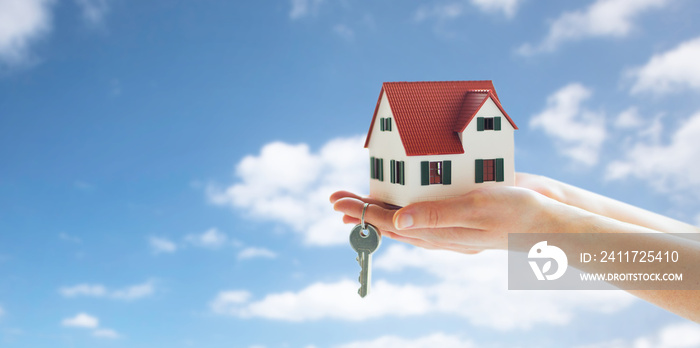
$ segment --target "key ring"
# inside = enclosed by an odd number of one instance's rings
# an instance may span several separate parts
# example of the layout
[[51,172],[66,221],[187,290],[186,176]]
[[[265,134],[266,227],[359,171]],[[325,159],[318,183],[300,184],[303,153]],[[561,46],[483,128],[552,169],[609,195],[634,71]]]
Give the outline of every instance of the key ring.
[[361,222],[362,230],[366,230],[367,229],[367,225],[365,222],[365,214],[367,207],[371,204],[369,203],[365,203],[363,207],[361,218]]

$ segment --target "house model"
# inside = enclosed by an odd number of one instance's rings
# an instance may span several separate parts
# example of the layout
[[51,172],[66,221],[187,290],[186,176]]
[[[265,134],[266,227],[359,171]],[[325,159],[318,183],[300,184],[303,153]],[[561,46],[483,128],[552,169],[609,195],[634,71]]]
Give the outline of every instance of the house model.
[[443,82],[383,82],[364,147],[369,149],[370,161],[370,196],[393,205],[404,206],[418,201],[437,200],[462,195],[476,188],[494,185],[514,185],[514,130],[518,128],[502,107],[495,90],[492,81],[447,81]]

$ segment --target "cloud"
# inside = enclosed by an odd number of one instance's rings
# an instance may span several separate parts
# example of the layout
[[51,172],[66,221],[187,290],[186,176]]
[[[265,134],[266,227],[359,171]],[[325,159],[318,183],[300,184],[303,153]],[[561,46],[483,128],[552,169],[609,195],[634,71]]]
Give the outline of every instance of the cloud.
[[601,146],[606,137],[606,133],[604,121],[604,115],[600,112],[594,112],[586,109],[580,105],[591,96],[592,91],[577,83],[572,83],[555,92],[547,98],[545,109],[530,119],[530,127],[542,130],[558,144],[558,151],[562,154],[581,164],[591,166],[597,163]]
[[[345,279],[334,282],[316,282],[296,292],[291,291],[270,294],[255,300],[250,292],[242,290],[221,291],[210,303],[210,309],[215,313],[245,318],[261,318],[295,322],[312,321],[326,319],[357,321],[389,316],[402,317],[435,314],[446,314],[465,318],[475,325],[504,330],[529,329],[539,324],[566,325],[580,312],[614,313],[630,305],[635,299],[627,293],[615,291],[507,291],[507,256],[502,252],[486,252],[474,257],[446,251],[431,251],[399,245],[393,245],[377,255],[374,263],[375,273],[371,294],[362,300],[357,294],[359,282]],[[409,272],[414,278],[427,276],[425,285],[394,284],[379,277],[382,271],[389,273]]]
[[430,348],[434,347],[447,348],[465,348],[476,347],[471,341],[462,339],[457,336],[453,336],[442,333],[434,333],[427,336],[415,338],[403,338],[390,335],[384,336],[371,340],[361,341],[357,341],[335,346],[335,348]]
[[9,65],[18,65],[26,62],[29,54],[30,46],[39,39],[51,31],[51,7],[55,1],[53,0],[2,0],[0,3],[0,63],[5,63]]
[[637,107],[629,107],[629,108],[620,113],[616,119],[614,125],[618,128],[636,128],[640,127],[643,123],[643,121],[639,114]]
[[423,6],[417,9],[414,15],[414,19],[419,22],[429,19],[434,19],[438,21],[443,21],[455,19],[465,15],[468,11],[467,9],[470,5],[477,8],[479,11],[490,14],[499,13],[503,15],[507,18],[513,18],[522,0],[464,0],[462,1],[453,1],[444,3],[434,4],[431,6]]
[[332,192],[342,189],[362,194],[368,192],[368,156],[363,146],[365,136],[358,136],[349,138],[339,138],[328,141],[318,152],[311,152],[307,144],[294,145],[281,142],[275,142],[264,145],[259,154],[246,156],[237,164],[235,173],[237,181],[225,189],[210,184],[207,189],[208,198],[213,204],[226,205],[246,213],[251,217],[266,221],[281,223],[302,236],[304,243],[310,245],[325,246],[347,243],[348,227],[343,224],[337,213],[333,211],[328,199]]
[[642,336],[630,341],[619,339],[611,341],[579,346],[575,348],[648,348],[652,347],[659,348],[692,348],[700,346],[700,327],[698,324],[689,322],[681,322],[665,326],[655,334]]
[[113,290],[109,290],[104,286],[100,284],[80,284],[69,287],[63,287],[59,289],[59,292],[62,296],[70,298],[82,296],[104,298],[109,298],[129,301],[152,295],[155,291],[155,287],[153,281],[147,281],[147,282],[130,286],[122,289]]
[[149,243],[152,249],[155,254],[164,253],[174,253],[177,249],[177,245],[173,242],[165,238],[155,237],[149,237]]
[[291,9],[289,15],[290,19],[294,20],[302,18],[309,16],[315,16],[318,12],[320,6],[325,0],[291,0]]
[[621,180],[630,177],[634,177],[645,180],[658,190],[662,192],[674,191],[679,192],[685,192],[689,190],[700,193],[700,148],[697,141],[700,137],[700,110],[683,123],[675,125],[668,143],[664,144],[657,140],[641,140],[632,144],[625,152],[624,159],[612,162],[607,166],[606,178],[610,180]]
[[100,25],[103,21],[104,17],[109,11],[109,4],[110,0],[75,0],[76,4],[81,8],[84,19],[91,25]]
[[248,247],[239,252],[238,257],[239,260],[242,260],[256,258],[266,258],[273,259],[277,257],[276,253],[268,249],[264,248]]
[[73,236],[63,232],[59,233],[59,238],[62,240],[74,243],[82,243],[82,241],[79,237]]
[[117,339],[121,337],[115,330],[109,329],[98,329],[93,331],[93,336],[101,338],[113,339]]
[[333,31],[342,38],[348,41],[352,41],[354,38],[354,31],[349,27],[345,25],[341,24],[338,24],[333,27]]
[[700,37],[684,42],[669,51],[652,56],[650,60],[643,66],[628,70],[627,76],[635,80],[631,89],[631,93],[635,94],[643,92],[648,92],[654,94],[662,94],[687,88],[691,89],[700,90],[700,64],[696,63],[700,60]]
[[90,328],[96,328],[99,326],[99,322],[98,318],[89,315],[85,313],[78,313],[75,317],[71,318],[67,318],[62,321],[62,325],[67,327]]
[[0,317],[2,317],[5,313],[5,312],[2,306],[0,306]]
[[190,234],[186,235],[184,239],[186,242],[196,246],[208,248],[219,248],[226,244],[228,239],[227,235],[221,232],[216,228],[211,228],[206,231],[200,234]]
[[666,6],[672,0],[597,0],[584,10],[578,10],[564,13],[551,23],[546,37],[537,45],[524,44],[518,50],[519,54],[528,55],[543,52],[551,52],[557,49],[564,42],[596,37],[626,37],[634,27],[634,21],[643,13]]

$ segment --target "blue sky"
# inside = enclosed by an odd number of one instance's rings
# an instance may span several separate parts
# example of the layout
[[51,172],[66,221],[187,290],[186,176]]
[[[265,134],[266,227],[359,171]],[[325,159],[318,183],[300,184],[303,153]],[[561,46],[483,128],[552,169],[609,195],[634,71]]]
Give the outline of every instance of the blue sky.
[[331,0],[252,1],[0,0],[0,346],[11,347],[508,347],[690,347],[700,345],[700,327],[620,291],[507,292],[505,252],[488,252],[475,256],[420,250],[386,239],[374,259],[374,292],[362,301],[356,294],[358,268],[346,239],[351,227],[342,225],[326,199],[331,191],[342,188],[367,193],[367,154],[361,146],[383,81],[493,80],[503,106],[516,123],[516,170],[546,175],[693,224],[700,224],[700,46],[699,5],[691,0],[591,0],[576,2],[519,0],[373,1]]

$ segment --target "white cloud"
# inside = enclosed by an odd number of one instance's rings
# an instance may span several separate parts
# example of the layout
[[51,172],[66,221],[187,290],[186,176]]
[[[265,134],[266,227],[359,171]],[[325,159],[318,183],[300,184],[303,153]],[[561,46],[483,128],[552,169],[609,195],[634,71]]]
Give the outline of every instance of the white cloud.
[[75,0],[75,1],[82,11],[83,16],[86,21],[92,25],[98,25],[102,23],[105,15],[109,12],[109,4],[110,0]]
[[501,13],[508,18],[512,18],[516,14],[518,7],[522,0],[471,0],[471,3],[482,11],[489,13]]
[[354,31],[349,27],[345,25],[341,24],[338,24],[333,27],[333,31],[342,38],[348,41],[350,41],[354,39]]
[[689,322],[682,322],[673,324],[663,327],[660,331],[653,335],[647,335],[637,338],[632,341],[618,339],[607,342],[598,343],[579,346],[577,348],[673,348],[692,348],[700,346],[700,327],[698,324]]
[[666,6],[672,0],[597,0],[584,10],[578,10],[564,13],[552,22],[547,35],[542,42],[535,46],[524,44],[518,50],[520,54],[528,55],[543,52],[550,52],[555,50],[564,42],[594,37],[626,37],[634,27],[634,21],[643,13]]
[[174,253],[177,249],[177,245],[173,242],[165,238],[155,237],[149,237],[149,243],[152,249],[155,254],[164,253]]
[[668,51],[652,56],[650,60],[643,66],[632,69],[628,72],[628,76],[636,80],[631,89],[631,93],[649,92],[655,94],[662,94],[686,88],[700,90],[700,57],[700,37],[682,43],[676,47]]
[[115,330],[109,329],[98,329],[93,331],[93,336],[101,338],[113,339],[117,339],[121,337]]
[[342,189],[362,194],[368,191],[368,159],[366,151],[363,147],[365,136],[358,136],[350,138],[337,138],[328,142],[316,153],[311,152],[307,144],[292,145],[280,142],[269,143],[262,148],[260,154],[247,156],[240,161],[236,167],[237,182],[224,189],[209,185],[207,192],[210,201],[215,204],[230,206],[248,213],[252,217],[264,220],[282,223],[303,236],[305,243],[311,245],[331,245],[347,243],[348,227],[343,224],[338,213],[334,212],[328,200],[332,192]]
[[5,312],[2,306],[0,306],[0,317],[2,317],[5,313]]
[[371,340],[350,342],[350,343],[334,346],[337,348],[431,348],[435,347],[446,348],[463,348],[476,347],[470,340],[464,340],[457,336],[447,335],[443,333],[435,333],[427,336],[415,338],[403,338],[390,335],[384,336]]
[[320,6],[325,0],[291,0],[291,9],[289,15],[290,18],[294,20],[309,16],[315,16],[318,12]]
[[25,63],[28,57],[31,44],[50,32],[51,28],[51,11],[50,9],[55,0],[0,0],[0,61],[11,65],[15,65]]
[[68,327],[91,328],[96,328],[99,326],[99,322],[98,318],[97,318],[85,313],[78,313],[75,317],[67,318],[62,321],[62,325]]
[[[612,313],[628,306],[635,300],[632,296],[620,291],[507,291],[507,256],[503,253],[489,251],[473,257],[445,251],[431,251],[399,245],[393,245],[376,256],[374,264],[375,276],[370,295],[363,299],[357,295],[358,281],[342,280],[330,283],[318,282],[298,291],[269,294],[256,301],[249,292],[240,290],[220,292],[210,304],[212,312],[246,318],[256,317],[296,322],[330,319],[356,321],[387,316],[405,317],[436,313],[452,315],[468,319],[473,325],[491,327],[501,330],[528,329],[538,324],[565,325],[570,322],[578,312]],[[393,284],[380,278],[381,271],[398,273],[408,269],[414,278],[425,274],[434,279],[425,285]]]
[[585,100],[589,99],[592,93],[589,89],[577,83],[571,83],[548,97],[545,109],[530,119],[530,126],[534,129],[541,129],[557,143],[559,152],[581,164],[591,166],[597,163],[601,146],[606,137],[606,133],[603,113],[588,110],[581,105]]
[[67,234],[67,233],[62,232],[60,233],[59,234],[59,238],[63,240],[75,243],[82,243],[82,240],[78,237]]
[[690,190],[700,193],[700,148],[697,143],[700,138],[700,110],[686,121],[675,126],[668,145],[657,141],[642,140],[631,145],[625,152],[624,159],[613,162],[607,167],[606,179],[616,180],[634,177],[648,181],[657,189],[663,192],[673,191],[684,192]]
[[276,253],[266,248],[248,247],[239,252],[238,257],[240,260],[256,258],[266,258],[273,259],[277,257]]
[[636,128],[642,125],[643,123],[642,119],[639,114],[637,107],[630,107],[619,114],[615,121],[615,126],[618,128]]
[[63,287],[58,291],[65,297],[89,296],[94,297],[102,297],[108,294],[106,289],[103,285],[95,284],[81,284],[70,287]]
[[133,300],[145,297],[154,294],[155,288],[153,281],[147,281],[147,282],[126,287],[126,288],[114,290],[109,290],[104,286],[100,284],[80,284],[69,287],[63,287],[59,289],[59,293],[63,296],[69,298],[82,296],[117,299],[122,300]]
[[479,11],[490,14],[497,13],[503,14],[505,17],[510,18],[514,17],[522,0],[464,0],[460,1],[453,1],[444,3],[434,4],[431,6],[423,6],[417,9],[413,17],[417,21],[423,21],[429,19],[434,19],[438,21],[444,21],[458,18],[466,14],[468,6],[476,7]]
[[221,247],[226,244],[228,239],[227,235],[220,231],[216,228],[211,228],[206,231],[200,234],[189,234],[185,237],[185,241],[193,245],[201,247],[212,248],[217,248]]

